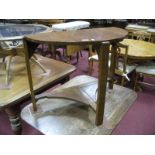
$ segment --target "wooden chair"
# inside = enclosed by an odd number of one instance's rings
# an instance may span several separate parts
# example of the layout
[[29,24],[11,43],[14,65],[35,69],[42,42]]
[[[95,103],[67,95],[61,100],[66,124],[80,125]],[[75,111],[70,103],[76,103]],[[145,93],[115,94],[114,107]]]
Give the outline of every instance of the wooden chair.
[[67,62],[70,62],[71,60],[72,55],[76,53],[76,58],[78,63],[79,57],[80,54],[82,57],[82,52],[81,51],[83,50],[83,46],[77,45],[67,45],[67,47],[63,50],[65,50],[64,53],[65,59],[66,57]]
[[135,82],[134,89],[137,90],[138,84],[144,84],[146,85],[155,87],[155,84],[148,83],[143,81],[144,77],[155,77],[155,62],[151,61],[146,61],[148,62],[145,62],[141,64],[136,67],[136,73]]
[[[144,76],[149,77],[149,76],[151,77],[153,76],[154,78],[155,74],[155,63],[152,61],[145,61],[147,62],[142,62],[138,63],[137,67],[136,68],[136,72],[135,81],[134,88],[136,91],[138,82],[139,84],[141,83],[151,86],[155,86],[155,85],[148,83],[147,83],[143,81],[144,77]],[[150,43],[151,39],[151,33],[144,31],[137,31],[133,33],[133,37],[136,36],[136,39],[145,41],[149,41]]]
[[[74,21],[72,22],[68,22],[60,24],[56,24],[52,25],[52,30],[55,31],[59,32],[64,31],[74,31],[82,29],[89,28],[90,24],[89,22],[85,21]],[[64,51],[63,54],[65,58],[65,61],[70,62],[71,58],[72,55],[75,54],[76,54],[77,59],[77,63],[79,59],[79,55],[83,56],[82,55],[81,49],[82,51],[85,47],[80,46],[76,45],[72,46],[74,45],[66,45],[68,46],[64,47]]]
[[[0,41],[0,57],[4,58],[3,59],[3,62],[5,66],[6,74],[5,82],[7,86],[9,83],[9,72],[12,58],[14,57],[12,56],[25,56],[24,48],[22,44],[20,44],[17,46],[11,46],[4,41]],[[31,61],[37,64],[43,71],[45,73],[46,71],[39,61],[38,61],[36,56],[34,54],[31,59]],[[7,56],[7,60],[6,58]]]
[[139,30],[141,31],[136,31],[132,33],[132,39],[136,38],[138,40],[149,41],[150,43],[151,39],[151,33],[148,32],[143,30]]
[[[54,46],[48,45],[48,47],[50,51],[53,58],[56,59],[56,56],[58,56],[60,60],[64,61],[65,62],[70,63],[73,55],[76,54],[77,63],[79,60],[79,54],[82,58],[82,51],[84,48],[84,47],[79,45],[75,45],[59,46]],[[63,54],[63,59],[62,57]]]
[[[121,77],[121,85],[124,85],[125,79],[128,81],[130,81],[130,77],[129,79],[128,74],[134,71],[136,67],[135,65],[131,65],[127,64],[128,48],[128,46],[126,45],[124,45],[120,43],[118,45],[116,57],[116,63],[115,74]],[[89,72],[91,75],[93,67],[93,62],[98,62],[98,55],[95,54],[95,55],[90,56],[89,59]],[[124,50],[125,51],[125,55],[121,56],[120,53],[121,50]],[[111,60],[111,53],[109,56],[109,66],[110,68]]]
[[144,77],[155,77],[155,62],[150,60],[147,61],[143,62],[141,62],[139,63],[136,68],[135,82],[134,86],[134,90],[138,90],[139,88],[138,84],[139,85],[142,84],[147,85],[151,87],[155,87],[155,84],[151,84],[151,83],[144,82]]

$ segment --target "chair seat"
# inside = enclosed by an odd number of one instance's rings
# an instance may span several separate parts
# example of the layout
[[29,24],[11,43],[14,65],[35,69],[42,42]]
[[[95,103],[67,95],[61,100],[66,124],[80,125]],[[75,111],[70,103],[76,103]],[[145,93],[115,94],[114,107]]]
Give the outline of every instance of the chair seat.
[[[98,55],[96,54],[97,55],[93,55],[87,59],[89,59],[90,62],[90,60],[98,62]],[[109,55],[109,60],[108,65],[110,68],[110,56],[112,55]]]
[[66,51],[66,55],[69,56],[73,55],[75,53],[80,51],[84,49],[83,46],[77,45],[68,45]]
[[[52,30],[55,31],[59,32],[62,31],[70,31],[82,29],[87,28],[89,28],[90,24],[90,22],[84,21],[75,21],[71,22],[67,22],[65,23],[53,24],[52,26]],[[82,53],[80,51],[84,49],[85,47],[78,45],[67,45],[66,49],[64,55],[65,53],[65,58],[66,60],[64,61],[70,62],[67,57],[70,57],[71,60],[71,56],[75,53],[77,53],[77,61],[78,63],[79,55],[79,51],[82,57]]]
[[[126,68],[126,74],[127,74],[131,73],[135,68],[136,70],[136,65],[128,65],[127,63]],[[118,69],[123,71],[123,62],[119,62],[118,67]]]
[[90,57],[89,56],[89,60],[93,60],[98,61],[98,55],[97,54]]
[[[116,74],[122,75],[123,73],[123,62],[119,62],[118,65],[118,69],[115,70],[115,72],[116,72]],[[127,74],[133,71],[136,67],[135,65],[126,65],[126,72]],[[94,55],[90,57],[89,56],[89,60],[98,61],[98,55]],[[108,65],[110,67],[111,60],[110,62],[110,59],[111,55],[110,53]],[[120,70],[120,72],[118,71],[116,71],[116,70]]]
[[152,75],[155,75],[155,63],[151,61],[147,62],[143,64],[136,67],[136,72],[141,73]]

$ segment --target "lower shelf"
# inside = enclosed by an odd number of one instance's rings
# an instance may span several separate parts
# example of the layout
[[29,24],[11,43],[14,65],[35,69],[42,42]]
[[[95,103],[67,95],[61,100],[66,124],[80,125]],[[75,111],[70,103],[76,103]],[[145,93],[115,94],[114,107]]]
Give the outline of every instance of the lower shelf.
[[[86,97],[84,101],[85,103],[87,98],[89,103],[94,104],[94,106],[90,106],[89,104],[85,104],[81,102],[65,99],[57,99],[53,98],[49,99],[40,99],[37,103],[38,110],[35,113],[32,109],[32,105],[31,104],[27,106],[22,110],[21,115],[22,119],[43,133],[53,135],[57,134],[70,135],[78,135],[82,134],[84,135],[103,134],[101,135],[111,134],[112,131],[116,126],[130,107],[134,102],[137,96],[137,95],[134,91],[127,88],[115,85],[113,90],[108,90],[107,88],[105,109],[103,125],[99,126],[95,126],[95,108],[94,110],[95,104],[95,95],[89,95],[95,93],[97,86],[97,79],[87,76],[79,76],[74,78],[65,84],[59,87],[55,90],[50,93],[50,95],[55,94],[59,97],[58,92],[61,94],[66,91],[77,87],[77,96],[74,90],[74,94],[77,100],[79,93],[78,89],[80,88],[84,93]],[[83,84],[87,81],[87,85]],[[83,97],[79,99],[83,100]],[[92,85],[89,84],[92,83]],[[90,102],[89,98],[90,96]]]

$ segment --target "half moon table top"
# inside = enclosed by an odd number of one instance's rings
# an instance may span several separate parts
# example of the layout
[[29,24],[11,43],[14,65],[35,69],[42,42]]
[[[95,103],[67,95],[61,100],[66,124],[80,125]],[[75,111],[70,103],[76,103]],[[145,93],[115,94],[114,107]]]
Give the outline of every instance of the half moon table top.
[[[33,53],[32,47],[33,49],[35,45],[39,43],[45,43],[53,45],[95,45],[99,52],[99,62],[99,79],[98,84],[99,82],[98,89],[97,103],[96,110],[96,125],[101,125],[103,122],[104,109],[106,92],[107,75],[108,71],[108,59],[109,43],[113,44],[113,53],[117,52],[116,51],[115,45],[119,42],[123,40],[127,35],[128,34],[126,30],[120,28],[112,27],[108,27],[104,28],[100,28],[86,29],[72,31],[52,32],[42,33],[38,34],[30,35],[24,37],[24,42],[26,57],[26,64],[28,72],[29,84],[30,85],[33,108],[36,111],[37,107],[34,96],[35,96],[33,89],[33,85],[32,80],[30,67],[29,62],[29,57],[31,57]],[[113,80],[111,80],[110,86],[111,90],[113,86]],[[102,42],[104,42],[104,45],[102,45]],[[113,71],[111,68],[111,72]],[[110,67],[113,68],[114,66]],[[113,73],[110,74],[113,75]],[[102,60],[104,59],[105,61]]]
[[66,45],[67,44],[92,44],[99,43],[107,41],[111,41],[109,42],[115,41],[117,42],[123,40],[127,35],[128,34],[127,31],[119,28],[113,27],[108,27],[104,28],[100,28],[86,29],[69,31],[57,32],[50,32],[37,34],[31,35],[26,36],[25,39],[29,41],[36,42],[49,43]]
[[[125,39],[121,42],[124,44],[129,46],[128,53],[128,58],[135,59],[143,59],[148,60],[155,59],[155,44],[153,43],[148,42],[139,40],[127,39]],[[123,50],[121,50],[121,52],[123,55],[125,51]]]

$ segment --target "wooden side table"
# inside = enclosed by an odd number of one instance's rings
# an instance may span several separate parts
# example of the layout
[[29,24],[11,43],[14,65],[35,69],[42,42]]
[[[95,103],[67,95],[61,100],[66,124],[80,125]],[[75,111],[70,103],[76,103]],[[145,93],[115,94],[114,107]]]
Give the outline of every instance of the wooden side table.
[[97,52],[99,57],[99,73],[98,88],[98,92],[96,110],[96,122],[95,120],[96,125],[101,125],[103,122],[104,109],[106,92],[107,79],[108,69],[108,65],[109,51],[110,43],[112,46],[112,56],[111,58],[113,63],[111,63],[110,70],[110,79],[109,88],[112,89],[113,87],[113,79],[115,67],[115,60],[116,55],[117,43],[123,40],[127,35],[127,31],[124,30],[119,28],[112,27],[108,28],[102,28],[86,29],[75,31],[52,32],[42,34],[30,35],[25,37],[24,39],[24,43],[26,51],[25,53],[26,55],[26,60],[28,75],[29,82],[33,106],[33,110],[37,112],[37,107],[33,88],[33,84],[29,62],[29,58],[33,55],[33,51],[30,50],[33,43],[48,43],[46,44],[65,46],[69,44],[72,45],[93,45]]

